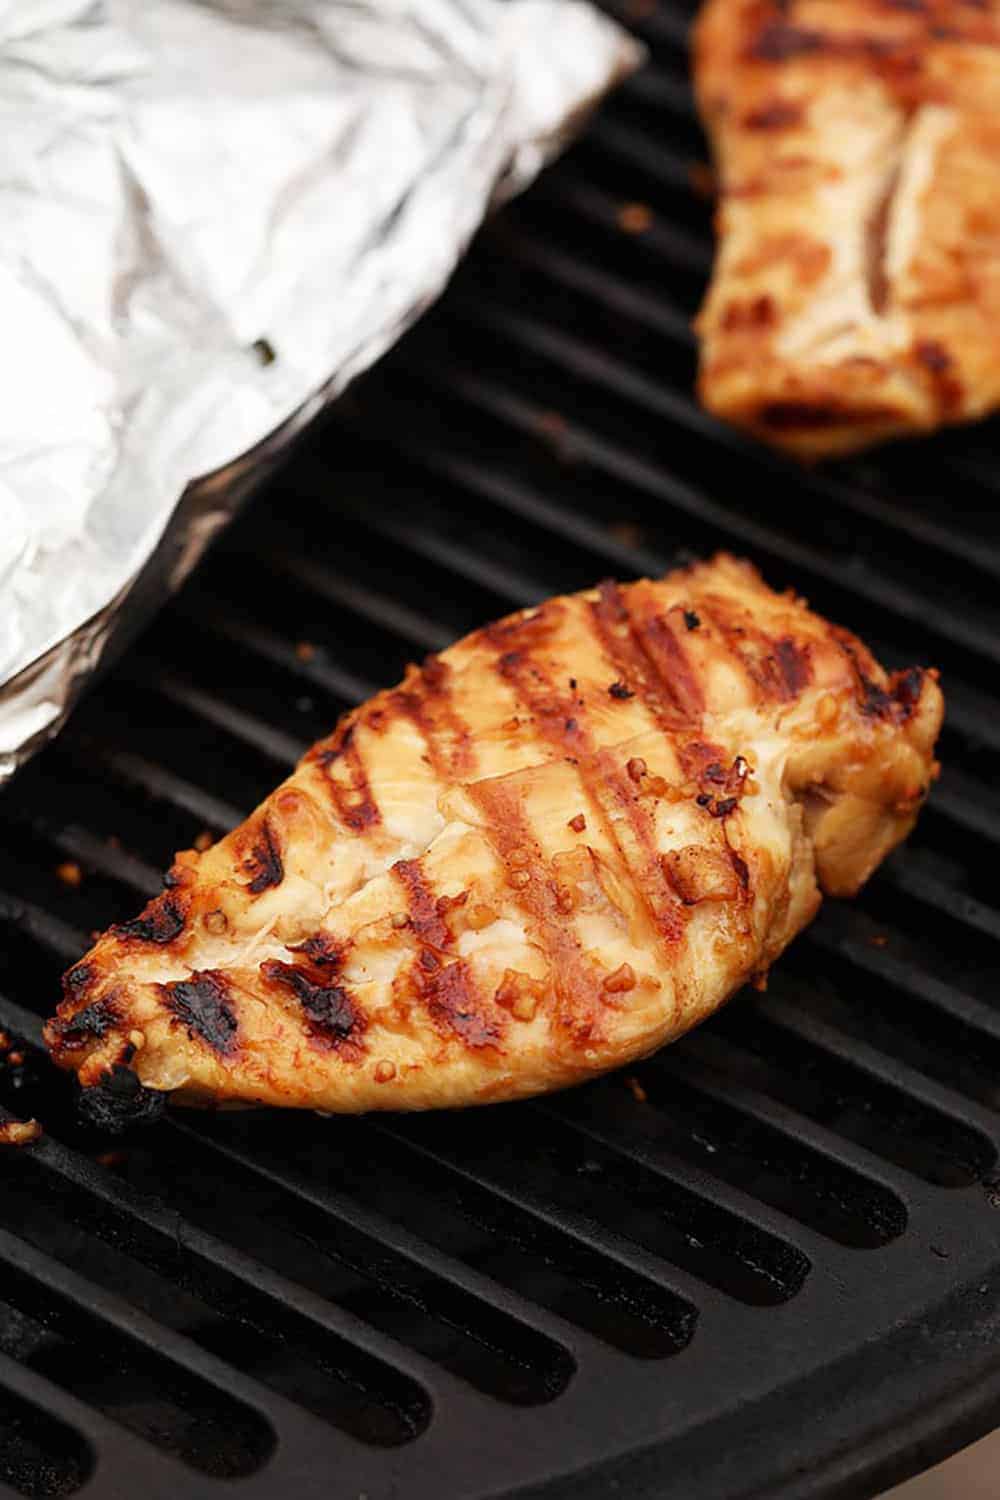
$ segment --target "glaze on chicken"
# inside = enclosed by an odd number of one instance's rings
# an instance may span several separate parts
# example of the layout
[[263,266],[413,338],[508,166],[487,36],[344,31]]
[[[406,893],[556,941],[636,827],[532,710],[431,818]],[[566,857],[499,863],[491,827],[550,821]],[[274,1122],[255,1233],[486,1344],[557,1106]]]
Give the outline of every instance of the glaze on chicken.
[[888,438],[983,416],[1000,402],[1000,0],[706,0],[694,33],[694,69],[699,106],[715,150],[719,183],[718,250],[713,280],[698,322],[702,345],[699,392],[710,410],[807,459],[842,453]]
[[857,639],[809,611],[802,600],[770,591],[750,565],[722,556],[663,578],[553,599],[474,633],[345,717],[247,821],[208,851],[178,854],[164,890],[136,919],[110,930],[65,977],[65,998],[46,1035],[55,1060],[92,1086],[120,1067],[184,1102],[238,1101],[342,1111],[472,1105],[556,1090],[647,1054],[704,1019],[746,981],[762,974],[819,907],[821,891],[850,896],[911,826],[931,780],[943,702],[934,674],[917,668],[887,676]]

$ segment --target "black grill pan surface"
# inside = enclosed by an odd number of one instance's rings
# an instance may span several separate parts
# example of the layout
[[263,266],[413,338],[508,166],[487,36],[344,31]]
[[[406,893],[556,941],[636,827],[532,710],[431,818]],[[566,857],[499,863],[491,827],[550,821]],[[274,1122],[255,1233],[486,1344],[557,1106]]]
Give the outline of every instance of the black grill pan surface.
[[[997,423],[805,472],[717,425],[694,403],[691,321],[711,263],[710,210],[687,80],[685,7],[635,0],[627,19],[652,48],[650,64],[620,90],[565,159],[485,231],[440,307],[304,441],[186,588],[0,801],[0,1024],[14,1041],[0,1075],[0,1107],[45,1123],[38,1145],[0,1155],[0,1495],[203,1500],[230,1492],[254,1500],[476,1500],[515,1495],[634,1500],[812,1500],[869,1496],[987,1429],[1000,1416],[1000,1059],[997,751],[1000,747]],[[943,776],[915,834],[854,905],[830,906],[776,968],[766,994],[745,994],[694,1035],[632,1071],[550,1100],[453,1116],[344,1121],[267,1114],[173,1115],[116,1141],[78,1119],[72,1085],[46,1064],[39,1037],[62,971],[98,928],[134,913],[177,848],[229,828],[350,705],[399,677],[404,664],[509,609],[607,577],[657,572],[723,545],[863,635],[890,666],[919,661],[941,667],[948,699]]]

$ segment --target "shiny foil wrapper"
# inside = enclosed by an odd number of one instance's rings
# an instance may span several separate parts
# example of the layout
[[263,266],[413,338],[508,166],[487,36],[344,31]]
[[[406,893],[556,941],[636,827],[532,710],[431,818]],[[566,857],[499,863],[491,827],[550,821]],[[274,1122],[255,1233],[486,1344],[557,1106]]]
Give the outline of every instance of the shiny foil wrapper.
[[640,51],[622,30],[577,0],[0,0],[0,393],[0,784],[57,729],[91,673],[185,578],[210,541],[308,422],[396,340],[439,293],[490,205],[527,185],[609,86],[639,63]]

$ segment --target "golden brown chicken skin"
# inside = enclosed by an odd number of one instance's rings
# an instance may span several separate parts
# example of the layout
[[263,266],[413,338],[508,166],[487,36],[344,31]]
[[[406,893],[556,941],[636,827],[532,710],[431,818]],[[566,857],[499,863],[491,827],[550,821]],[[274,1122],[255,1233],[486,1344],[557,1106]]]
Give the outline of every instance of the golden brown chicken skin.
[[911,826],[931,779],[943,701],[933,673],[916,669],[887,676],[858,640],[809,611],[802,600],[770,591],[750,565],[722,556],[666,577],[554,599],[474,633],[345,717],[247,821],[208,851],[179,854],[164,891],[135,920],[110,930],[65,977],[65,997],[46,1034],[54,1058],[90,1086],[123,1065],[152,1090],[174,1091],[182,1102],[243,1101],[341,1111],[472,1105],[554,1090],[647,1054],[704,1019],[749,978],[762,974],[818,908],[821,891],[850,896]]
[[697,325],[701,338],[700,396],[711,411],[807,459],[844,453],[880,440],[981,417],[1000,403],[1000,0],[706,0],[694,32],[695,80],[700,109],[714,146],[719,183],[718,248],[713,279]]

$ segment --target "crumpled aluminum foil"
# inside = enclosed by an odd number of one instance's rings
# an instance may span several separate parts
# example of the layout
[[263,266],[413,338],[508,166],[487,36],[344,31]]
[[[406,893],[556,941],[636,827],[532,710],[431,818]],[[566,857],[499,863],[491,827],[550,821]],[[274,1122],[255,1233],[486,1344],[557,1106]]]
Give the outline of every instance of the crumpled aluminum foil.
[[580,0],[0,0],[0,534],[0,783],[59,727],[87,676],[187,575],[211,539],[305,424],[388,347],[439,293],[490,204],[525,187],[609,85],[639,63],[641,50],[618,28]]

